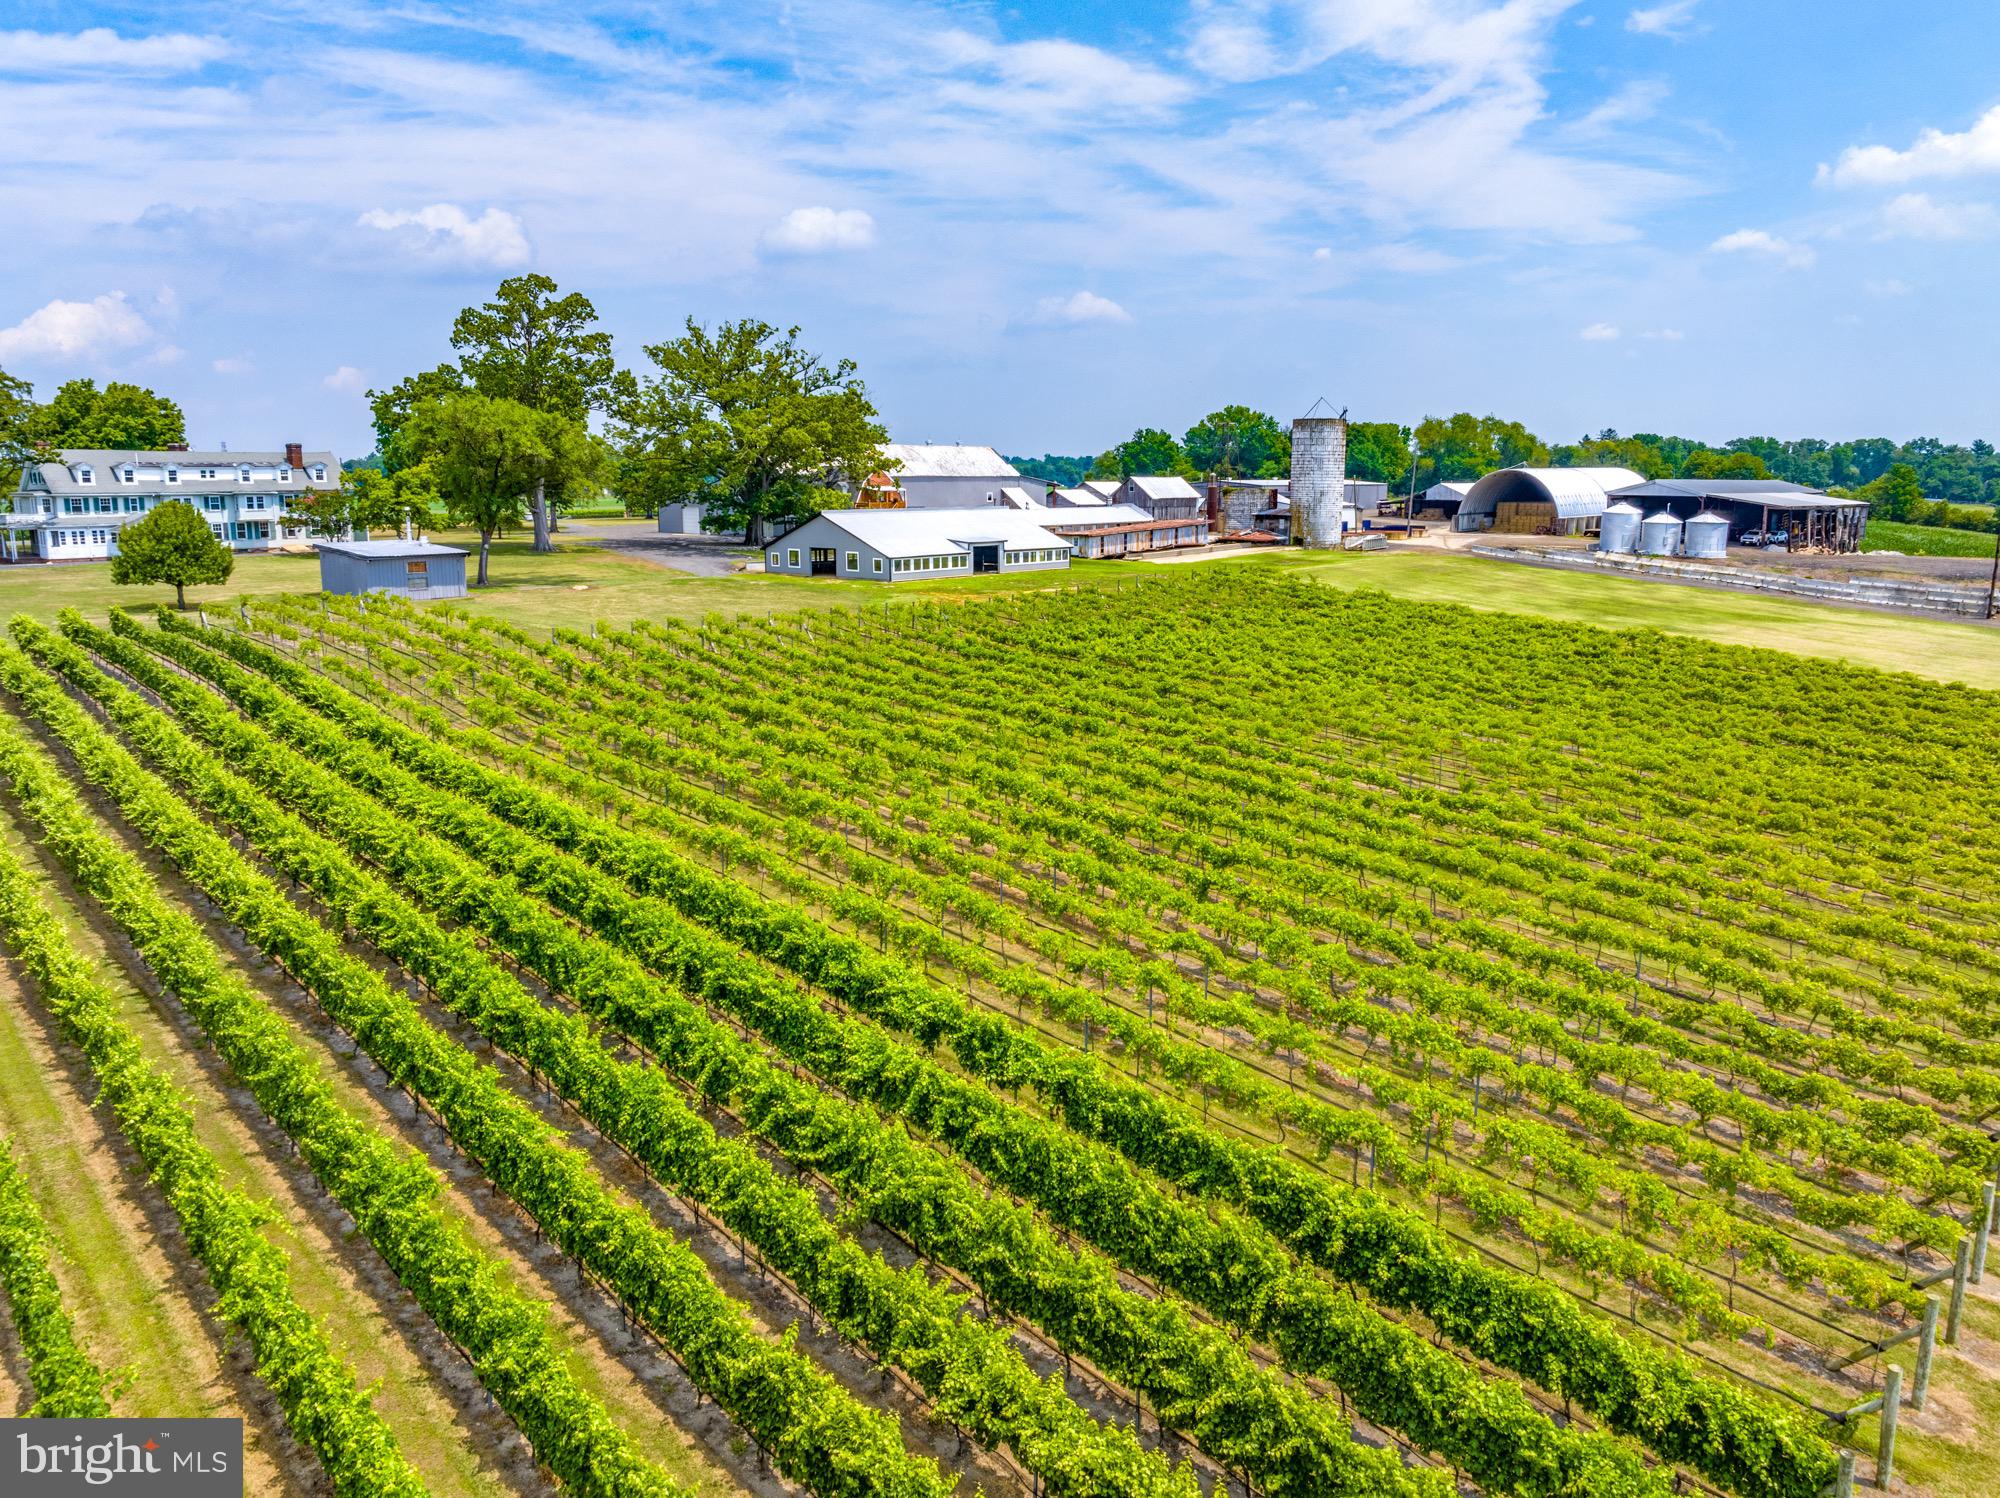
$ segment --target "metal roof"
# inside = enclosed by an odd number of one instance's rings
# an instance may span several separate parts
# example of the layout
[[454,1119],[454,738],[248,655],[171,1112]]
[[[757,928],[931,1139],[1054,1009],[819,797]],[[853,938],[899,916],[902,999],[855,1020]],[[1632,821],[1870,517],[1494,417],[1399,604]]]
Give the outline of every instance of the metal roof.
[[[173,489],[199,489],[202,485],[240,484],[237,468],[284,468],[288,464],[284,451],[229,452],[109,449],[62,449],[55,460],[26,464],[20,485],[58,495],[99,494],[126,492],[167,492],[162,480],[137,477],[128,485],[112,475],[125,467],[177,470],[178,480]],[[290,479],[256,478],[251,483],[262,492],[336,488],[340,479],[340,463],[331,451],[304,452]],[[92,468],[93,483],[78,482],[74,469]],[[204,467],[220,470],[214,479],[201,479],[192,471]],[[314,481],[310,470],[316,465],[324,468],[327,478]]]
[[[907,509],[829,510],[818,517],[885,556],[895,558],[949,553],[976,544],[1002,544],[1012,548],[1053,547],[1067,549],[1067,543],[1039,523],[1053,513],[1045,509],[1029,514],[994,506],[958,509]],[[768,550],[803,527],[797,527],[765,545]]]
[[427,541],[409,541],[396,539],[376,541],[318,541],[312,543],[316,550],[367,559],[396,559],[441,556],[465,556],[469,553],[464,549]]
[[[1062,509],[1044,510],[1040,518],[1042,523],[1052,528],[1086,527],[1092,529],[1109,528],[1153,522],[1155,517],[1139,506],[1120,504],[1086,509],[1084,513],[1072,515]],[[1191,520],[1165,522],[1175,524],[1190,524],[1198,522]]]
[[882,451],[886,458],[899,465],[892,476],[898,480],[914,477],[971,477],[1020,478],[1019,471],[989,446],[946,444],[892,444],[884,444]]
[[1122,486],[1120,481],[1096,479],[1085,479],[1080,487],[1097,494],[1110,501]]
[[1678,478],[1647,481],[1617,491],[1621,497],[1670,500],[1675,499],[1719,500],[1778,509],[1816,509],[1865,506],[1866,501],[1832,496],[1823,491],[1782,480],[1713,479]]
[[1145,476],[1135,475],[1129,479],[1130,484],[1141,493],[1152,499],[1198,499],[1202,496],[1184,479],[1175,475]]
[[1518,467],[1488,473],[1471,485],[1460,508],[1463,515],[1493,513],[1501,500],[1549,502],[1561,520],[1576,520],[1603,514],[1611,491],[1642,484],[1641,476],[1628,468],[1614,467],[1540,468]]
[[1060,506],[1073,507],[1103,507],[1108,502],[1104,496],[1086,488],[1058,488],[1053,493]]

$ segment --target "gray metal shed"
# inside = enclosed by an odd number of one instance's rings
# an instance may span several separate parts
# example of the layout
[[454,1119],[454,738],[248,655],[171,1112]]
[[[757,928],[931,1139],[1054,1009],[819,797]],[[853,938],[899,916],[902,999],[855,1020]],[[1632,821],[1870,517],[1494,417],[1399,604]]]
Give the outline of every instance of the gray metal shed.
[[387,593],[416,600],[435,598],[463,598],[466,594],[466,550],[425,541],[395,540],[351,542],[322,541],[314,543],[320,559],[321,588],[324,592],[347,595]]

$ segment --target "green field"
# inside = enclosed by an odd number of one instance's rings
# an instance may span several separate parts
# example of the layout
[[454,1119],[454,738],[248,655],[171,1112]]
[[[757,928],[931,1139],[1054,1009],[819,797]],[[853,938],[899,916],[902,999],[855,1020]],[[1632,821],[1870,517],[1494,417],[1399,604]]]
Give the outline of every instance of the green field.
[[1871,519],[1867,525],[1863,546],[1865,552],[1891,551],[1911,555],[1970,557],[1992,557],[1996,539],[1993,534],[1935,526],[1921,526]]

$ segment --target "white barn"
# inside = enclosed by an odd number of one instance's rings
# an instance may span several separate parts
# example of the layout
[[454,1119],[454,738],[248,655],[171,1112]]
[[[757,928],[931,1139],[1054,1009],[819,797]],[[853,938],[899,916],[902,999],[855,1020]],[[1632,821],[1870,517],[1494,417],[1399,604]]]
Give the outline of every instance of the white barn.
[[1069,541],[1043,527],[1050,511],[1023,512],[997,506],[953,509],[851,509],[825,512],[768,542],[764,548],[766,573],[801,577],[824,576],[895,583],[942,575],[1066,570],[1072,553]]
[[1002,489],[1024,487],[1023,476],[992,447],[955,444],[891,444],[881,449],[892,465],[886,475],[900,495],[903,507],[910,509],[957,509],[1004,504]]

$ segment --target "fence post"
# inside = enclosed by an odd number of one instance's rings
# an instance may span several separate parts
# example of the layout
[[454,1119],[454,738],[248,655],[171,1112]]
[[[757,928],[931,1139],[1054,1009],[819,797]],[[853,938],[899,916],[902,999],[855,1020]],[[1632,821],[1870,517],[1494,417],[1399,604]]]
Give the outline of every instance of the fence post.
[[1892,1481],[1896,1433],[1901,1399],[1902,1370],[1892,1365],[1887,1371],[1880,1419],[1877,1468],[1875,1486],[1880,1489],[1887,1489]]
[[1850,1450],[1841,1452],[1839,1468],[1832,1491],[1832,1498],[1853,1498],[1855,1470],[1857,1461],[1856,1454]]
[[1933,1294],[1926,1299],[1915,1367],[1911,1406],[1921,1412],[1925,1407],[1939,1312],[1939,1298]]
[[1971,1256],[1972,1244],[1970,1239],[1962,1238],[1957,1246],[1951,1294],[1948,1309],[1945,1341],[1948,1346],[1957,1346]]
[[1996,1189],[1994,1183],[1988,1182],[1983,1186],[1981,1212],[1976,1237],[1970,1278],[1974,1285],[1982,1282],[1990,1236],[1994,1227]]

